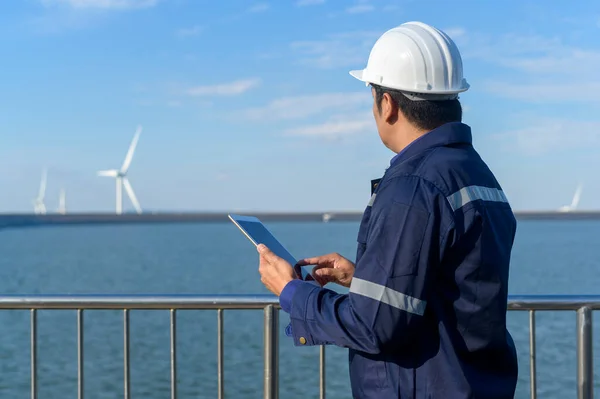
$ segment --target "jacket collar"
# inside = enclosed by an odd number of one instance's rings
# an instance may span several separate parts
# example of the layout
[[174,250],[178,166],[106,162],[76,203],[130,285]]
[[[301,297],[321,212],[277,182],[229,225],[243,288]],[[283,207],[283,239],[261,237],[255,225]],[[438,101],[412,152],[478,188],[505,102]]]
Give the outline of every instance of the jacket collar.
[[466,144],[471,145],[472,141],[471,128],[466,124],[459,122],[450,122],[430,131],[412,142],[395,156],[391,159],[390,167],[403,161],[416,154],[431,148],[456,144]]

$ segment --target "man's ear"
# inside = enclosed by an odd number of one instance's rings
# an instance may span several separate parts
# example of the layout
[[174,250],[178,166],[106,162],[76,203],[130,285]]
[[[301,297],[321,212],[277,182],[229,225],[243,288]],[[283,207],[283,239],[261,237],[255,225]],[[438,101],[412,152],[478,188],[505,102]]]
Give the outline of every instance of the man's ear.
[[398,114],[399,110],[397,105],[389,94],[390,93],[384,93],[382,100],[382,111],[381,115],[384,121],[390,124],[394,124],[398,119]]

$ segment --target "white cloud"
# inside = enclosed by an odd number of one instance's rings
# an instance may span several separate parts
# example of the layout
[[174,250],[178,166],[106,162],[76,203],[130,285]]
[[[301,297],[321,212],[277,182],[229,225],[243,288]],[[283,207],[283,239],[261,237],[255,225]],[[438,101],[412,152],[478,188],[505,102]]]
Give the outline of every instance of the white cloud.
[[[545,37],[537,35],[524,35],[508,34],[495,39],[481,35],[471,35],[462,42],[461,51],[464,59],[477,59],[499,65],[508,68],[537,75],[544,74],[555,74],[577,76],[583,73],[595,73],[600,67],[600,51],[580,48],[567,45],[558,37]],[[466,35],[462,34],[458,36],[462,38]]]
[[[336,93],[325,93],[281,98],[273,101],[262,107],[248,109],[240,113],[247,118],[256,121],[294,121],[281,128],[283,136],[297,136],[323,138],[329,140],[334,140],[371,131],[376,129],[371,110],[373,98],[368,90],[364,92]],[[312,120],[300,125],[296,120]]]
[[95,13],[81,13],[74,10],[69,10],[66,12],[55,10],[43,14],[35,16],[29,19],[28,23],[35,32],[43,34],[56,34],[64,31],[85,29],[97,25],[101,22],[99,16]]
[[386,12],[399,10],[400,8],[401,7],[395,4],[391,4],[384,6],[382,9],[382,11]]
[[203,32],[204,28],[202,26],[198,25],[194,25],[194,26],[187,28],[183,28],[179,29],[176,33],[177,36],[182,37],[187,37],[196,36]]
[[463,37],[466,35],[466,31],[464,28],[460,27],[452,27],[445,29],[441,29],[454,41],[455,41],[459,38]]
[[[325,93],[309,95],[285,97],[274,100],[262,107],[252,108],[242,111],[241,115],[253,121],[286,122],[283,127],[278,127],[284,136],[293,136],[312,137],[330,140],[335,140],[371,131],[376,128],[371,111],[373,99],[370,93],[368,90],[362,92],[336,93]],[[304,119],[304,123],[297,121]]]
[[270,8],[269,4],[265,3],[257,3],[249,8],[248,11],[251,12],[263,12],[269,9]]
[[201,86],[196,86],[186,90],[187,94],[191,96],[233,96],[242,94],[260,85],[261,80],[257,78],[252,78],[250,79],[244,79],[222,84]]
[[217,173],[215,176],[215,180],[219,181],[223,181],[230,180],[230,175],[226,173]]
[[320,124],[315,124],[288,129],[284,131],[284,135],[289,136],[301,136],[325,138],[334,138],[369,132],[377,128],[372,116],[367,115],[358,117],[355,115],[340,115]]
[[552,82],[534,83],[525,83],[521,84],[511,82],[491,81],[483,85],[483,89],[491,93],[507,98],[536,103],[571,103],[575,102],[596,103],[600,103],[600,98],[597,94],[600,90],[600,82],[571,82],[561,83],[557,81]]
[[366,64],[370,50],[373,45],[382,32],[366,31],[356,31],[330,35],[323,40],[295,41],[290,44],[291,49],[298,54],[302,63],[315,67],[322,68],[351,67],[354,68],[362,68]]
[[369,4],[357,4],[346,9],[346,12],[350,14],[354,14],[365,13],[374,11],[375,7],[373,5]]
[[560,45],[542,55],[532,55],[520,57],[510,57],[500,62],[504,66],[530,73],[537,74],[548,74],[575,75],[595,73],[600,67],[600,52],[575,48]]
[[483,87],[486,91],[505,97],[523,101],[540,103],[545,102],[565,103],[570,102],[600,102],[595,94],[600,87],[596,76],[600,66],[600,51],[566,44],[561,38],[536,35],[527,35],[509,34],[496,38],[478,34],[460,35],[462,56],[467,64],[472,60],[488,63],[507,69],[498,78],[490,77]]
[[79,9],[91,8],[102,9],[135,9],[152,7],[158,4],[158,0],[40,0],[45,6],[64,5]]
[[509,150],[512,152],[515,148],[529,155],[538,155],[552,151],[562,150],[563,151],[572,148],[583,148],[591,146],[598,146],[600,143],[600,121],[584,121],[568,119],[536,117],[531,119],[523,128],[492,135],[493,139],[504,141],[509,145]]
[[529,55],[538,55],[550,52],[555,52],[558,47],[561,46],[561,41],[557,38],[552,38],[535,35],[530,35],[508,34],[497,37],[492,37],[484,33],[478,32],[467,35],[462,35],[458,38],[461,45],[461,52],[464,58],[469,58],[478,59],[490,62],[497,63],[507,59],[511,59]]
[[30,17],[27,22],[36,33],[47,34],[53,34],[60,33],[65,31],[86,29],[100,25],[104,20],[105,13],[117,11],[123,11],[138,10],[153,7],[159,4],[160,0],[32,0],[38,1],[47,8],[44,12],[39,15]]
[[356,108],[361,109],[361,106],[368,107],[372,104],[372,95],[367,91],[363,92],[349,93],[323,93],[323,94],[288,97],[277,99],[262,107],[248,109],[242,112],[247,118],[255,120],[263,120],[267,118],[270,120],[282,120],[299,119],[304,118],[322,113],[331,113],[332,111],[347,110],[350,108]]
[[325,0],[298,0],[296,3],[296,5],[300,7],[304,6],[317,5],[325,3]]

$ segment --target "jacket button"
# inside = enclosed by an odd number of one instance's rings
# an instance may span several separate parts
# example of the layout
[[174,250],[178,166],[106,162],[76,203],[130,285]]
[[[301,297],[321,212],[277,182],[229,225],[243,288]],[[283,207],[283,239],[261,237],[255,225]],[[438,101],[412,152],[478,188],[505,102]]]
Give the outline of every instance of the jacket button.
[[306,344],[306,339],[304,337],[300,337],[299,339],[299,343],[302,345]]

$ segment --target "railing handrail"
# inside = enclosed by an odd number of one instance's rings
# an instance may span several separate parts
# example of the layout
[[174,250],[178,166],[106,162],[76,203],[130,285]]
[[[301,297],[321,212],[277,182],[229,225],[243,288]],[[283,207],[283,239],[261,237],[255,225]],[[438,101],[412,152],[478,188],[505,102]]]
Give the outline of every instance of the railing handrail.
[[[171,399],[177,398],[176,336],[176,314],[179,309],[209,310],[217,310],[218,350],[218,398],[224,398],[223,377],[223,310],[228,309],[247,309],[264,310],[264,399],[278,399],[278,347],[279,301],[275,295],[237,295],[155,294],[67,294],[16,294],[0,296],[0,309],[23,309],[31,311],[31,399],[37,399],[37,310],[58,309],[77,310],[78,384],[78,398],[83,399],[83,316],[85,310],[100,309],[122,310],[123,314],[124,394],[125,399],[130,399],[130,363],[129,347],[130,323],[129,316],[130,310],[170,310],[171,384]],[[593,399],[592,310],[600,310],[600,295],[509,295],[507,309],[511,311],[529,311],[530,362],[531,398],[537,398],[535,317],[536,311],[575,311],[577,324],[577,398],[582,399]],[[325,399],[325,347],[321,345],[319,358],[320,398]]]
[[[15,294],[13,295],[0,295],[0,309],[117,309],[121,310],[126,309],[207,309],[263,309],[269,305],[280,308],[277,296],[265,294],[248,295],[228,294],[221,295],[189,294],[70,294]],[[509,295],[507,307],[510,310],[576,310],[585,307],[595,310],[600,310],[600,295]]]
[[0,309],[77,309],[81,308],[88,309],[150,309],[154,310],[185,309],[217,310],[222,309],[263,309],[269,305],[279,308],[278,298],[273,295],[206,295],[184,294],[126,294],[112,295],[108,294],[38,295],[0,295]]
[[600,295],[509,295],[508,300],[508,310],[577,310],[583,307],[587,307],[593,310],[600,310]]

